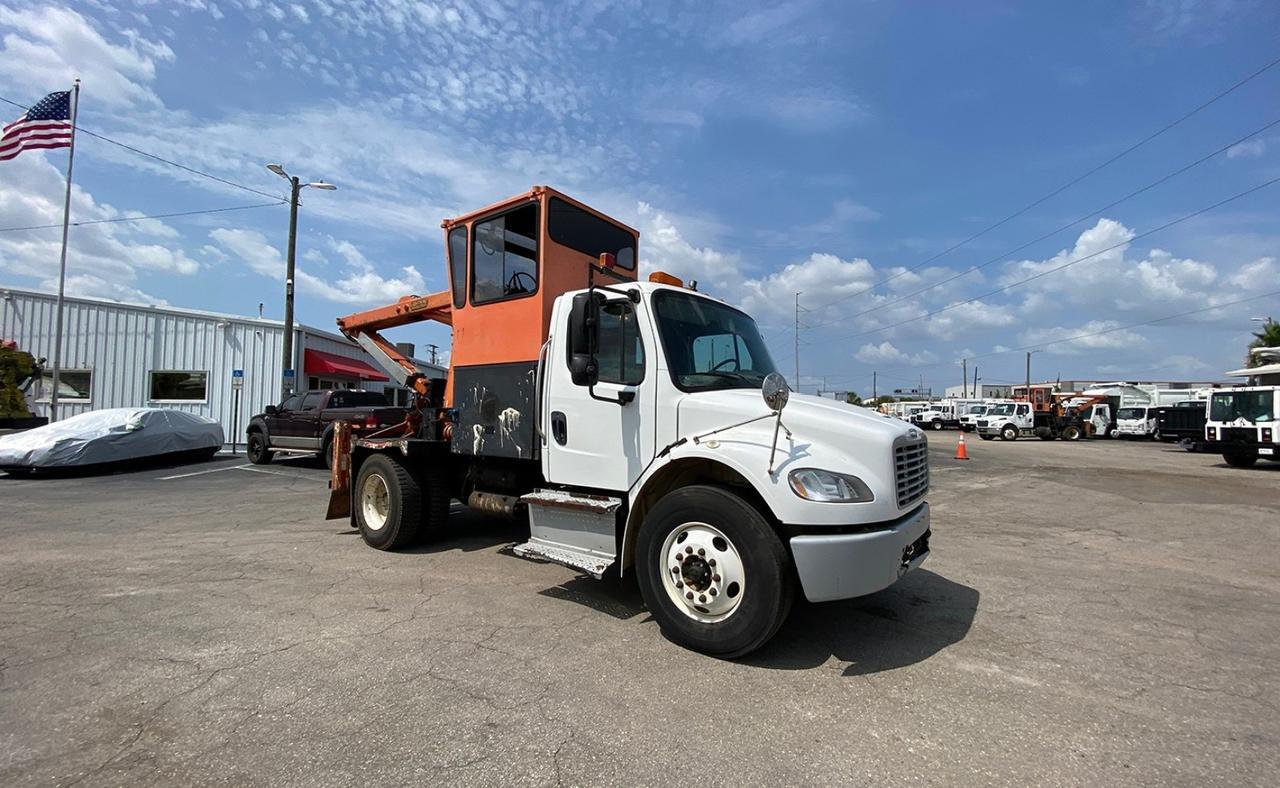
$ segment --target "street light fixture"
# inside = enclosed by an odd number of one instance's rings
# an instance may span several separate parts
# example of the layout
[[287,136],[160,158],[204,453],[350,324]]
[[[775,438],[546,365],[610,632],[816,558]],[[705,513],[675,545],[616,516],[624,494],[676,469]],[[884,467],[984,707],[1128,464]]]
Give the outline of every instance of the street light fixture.
[[265,167],[291,184],[290,209],[290,223],[288,239],[284,330],[282,360],[285,370],[282,382],[282,394],[285,398],[292,392],[296,371],[293,355],[293,336],[294,288],[296,249],[297,217],[300,190],[309,187],[326,190],[336,190],[337,186],[322,181],[302,183],[298,177],[289,175],[280,164],[270,163]]

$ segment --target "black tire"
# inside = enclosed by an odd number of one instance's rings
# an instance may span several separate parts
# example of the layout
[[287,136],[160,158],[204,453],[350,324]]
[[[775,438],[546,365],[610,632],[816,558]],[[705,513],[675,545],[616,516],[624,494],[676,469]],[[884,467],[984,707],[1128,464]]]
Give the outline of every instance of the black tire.
[[1000,436],[1001,440],[1006,441],[1012,441],[1017,439],[1018,435],[1018,429],[1013,425],[1006,425],[1001,429]]
[[982,440],[987,441],[994,440],[995,436],[984,434],[980,434],[979,436]]
[[930,428],[936,431],[940,431],[945,427],[942,421],[936,419],[930,422]]
[[447,524],[451,505],[450,487],[447,480],[440,474],[427,470],[420,473],[418,480],[422,495],[422,513],[419,534],[420,540],[427,541],[438,537]]
[[262,465],[271,463],[273,457],[273,453],[269,448],[264,434],[256,431],[249,434],[247,442],[246,452],[250,463]]
[[1258,458],[1257,453],[1247,452],[1223,453],[1223,459],[1229,466],[1239,468],[1248,468],[1254,466]]
[[[357,526],[366,544],[380,550],[397,550],[411,545],[419,535],[422,511],[422,491],[418,481],[396,458],[386,454],[373,454],[361,465],[354,491],[353,506]],[[375,502],[380,496],[375,493],[379,484],[383,486],[385,493],[385,515],[379,523],[371,510],[379,508]],[[366,499],[371,506],[366,508]]]
[[[763,646],[777,631],[789,614],[794,594],[792,572],[784,546],[768,522],[753,506],[726,489],[696,484],[670,493],[661,499],[646,516],[637,539],[637,579],[644,602],[667,638],[691,650],[726,659],[742,656]],[[745,591],[736,608],[719,622],[701,622],[686,614],[669,595],[660,573],[668,571],[663,553],[664,541],[676,529],[691,523],[706,523],[724,534],[742,562]]]
[[1082,436],[1082,430],[1077,426],[1073,425],[1069,425],[1062,430],[1062,439],[1068,441],[1074,441],[1079,440]]
[[1105,437],[1111,439],[1115,438],[1116,426],[1107,426],[1105,433]]

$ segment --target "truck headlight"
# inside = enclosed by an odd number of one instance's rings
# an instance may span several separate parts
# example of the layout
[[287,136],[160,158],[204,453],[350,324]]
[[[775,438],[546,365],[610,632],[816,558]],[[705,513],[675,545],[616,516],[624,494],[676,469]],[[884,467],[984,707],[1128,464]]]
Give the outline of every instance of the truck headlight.
[[810,468],[803,468],[792,471],[788,477],[791,488],[799,497],[816,502],[868,502],[874,500],[874,496],[869,487],[859,477]]

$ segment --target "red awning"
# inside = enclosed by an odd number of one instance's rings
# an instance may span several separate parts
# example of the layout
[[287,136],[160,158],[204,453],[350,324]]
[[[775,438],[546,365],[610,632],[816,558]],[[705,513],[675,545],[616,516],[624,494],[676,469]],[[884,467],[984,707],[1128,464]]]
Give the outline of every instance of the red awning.
[[364,361],[349,358],[326,352],[307,349],[304,355],[304,372],[308,375],[333,375],[356,378],[373,381],[390,381],[389,377]]

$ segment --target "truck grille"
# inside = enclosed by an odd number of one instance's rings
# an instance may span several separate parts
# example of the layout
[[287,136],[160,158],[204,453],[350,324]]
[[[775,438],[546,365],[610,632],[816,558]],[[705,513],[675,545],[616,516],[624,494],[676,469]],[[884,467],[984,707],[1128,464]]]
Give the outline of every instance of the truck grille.
[[929,486],[928,451],[926,441],[898,443],[894,448],[895,473],[898,508],[906,508],[922,498],[927,493]]

